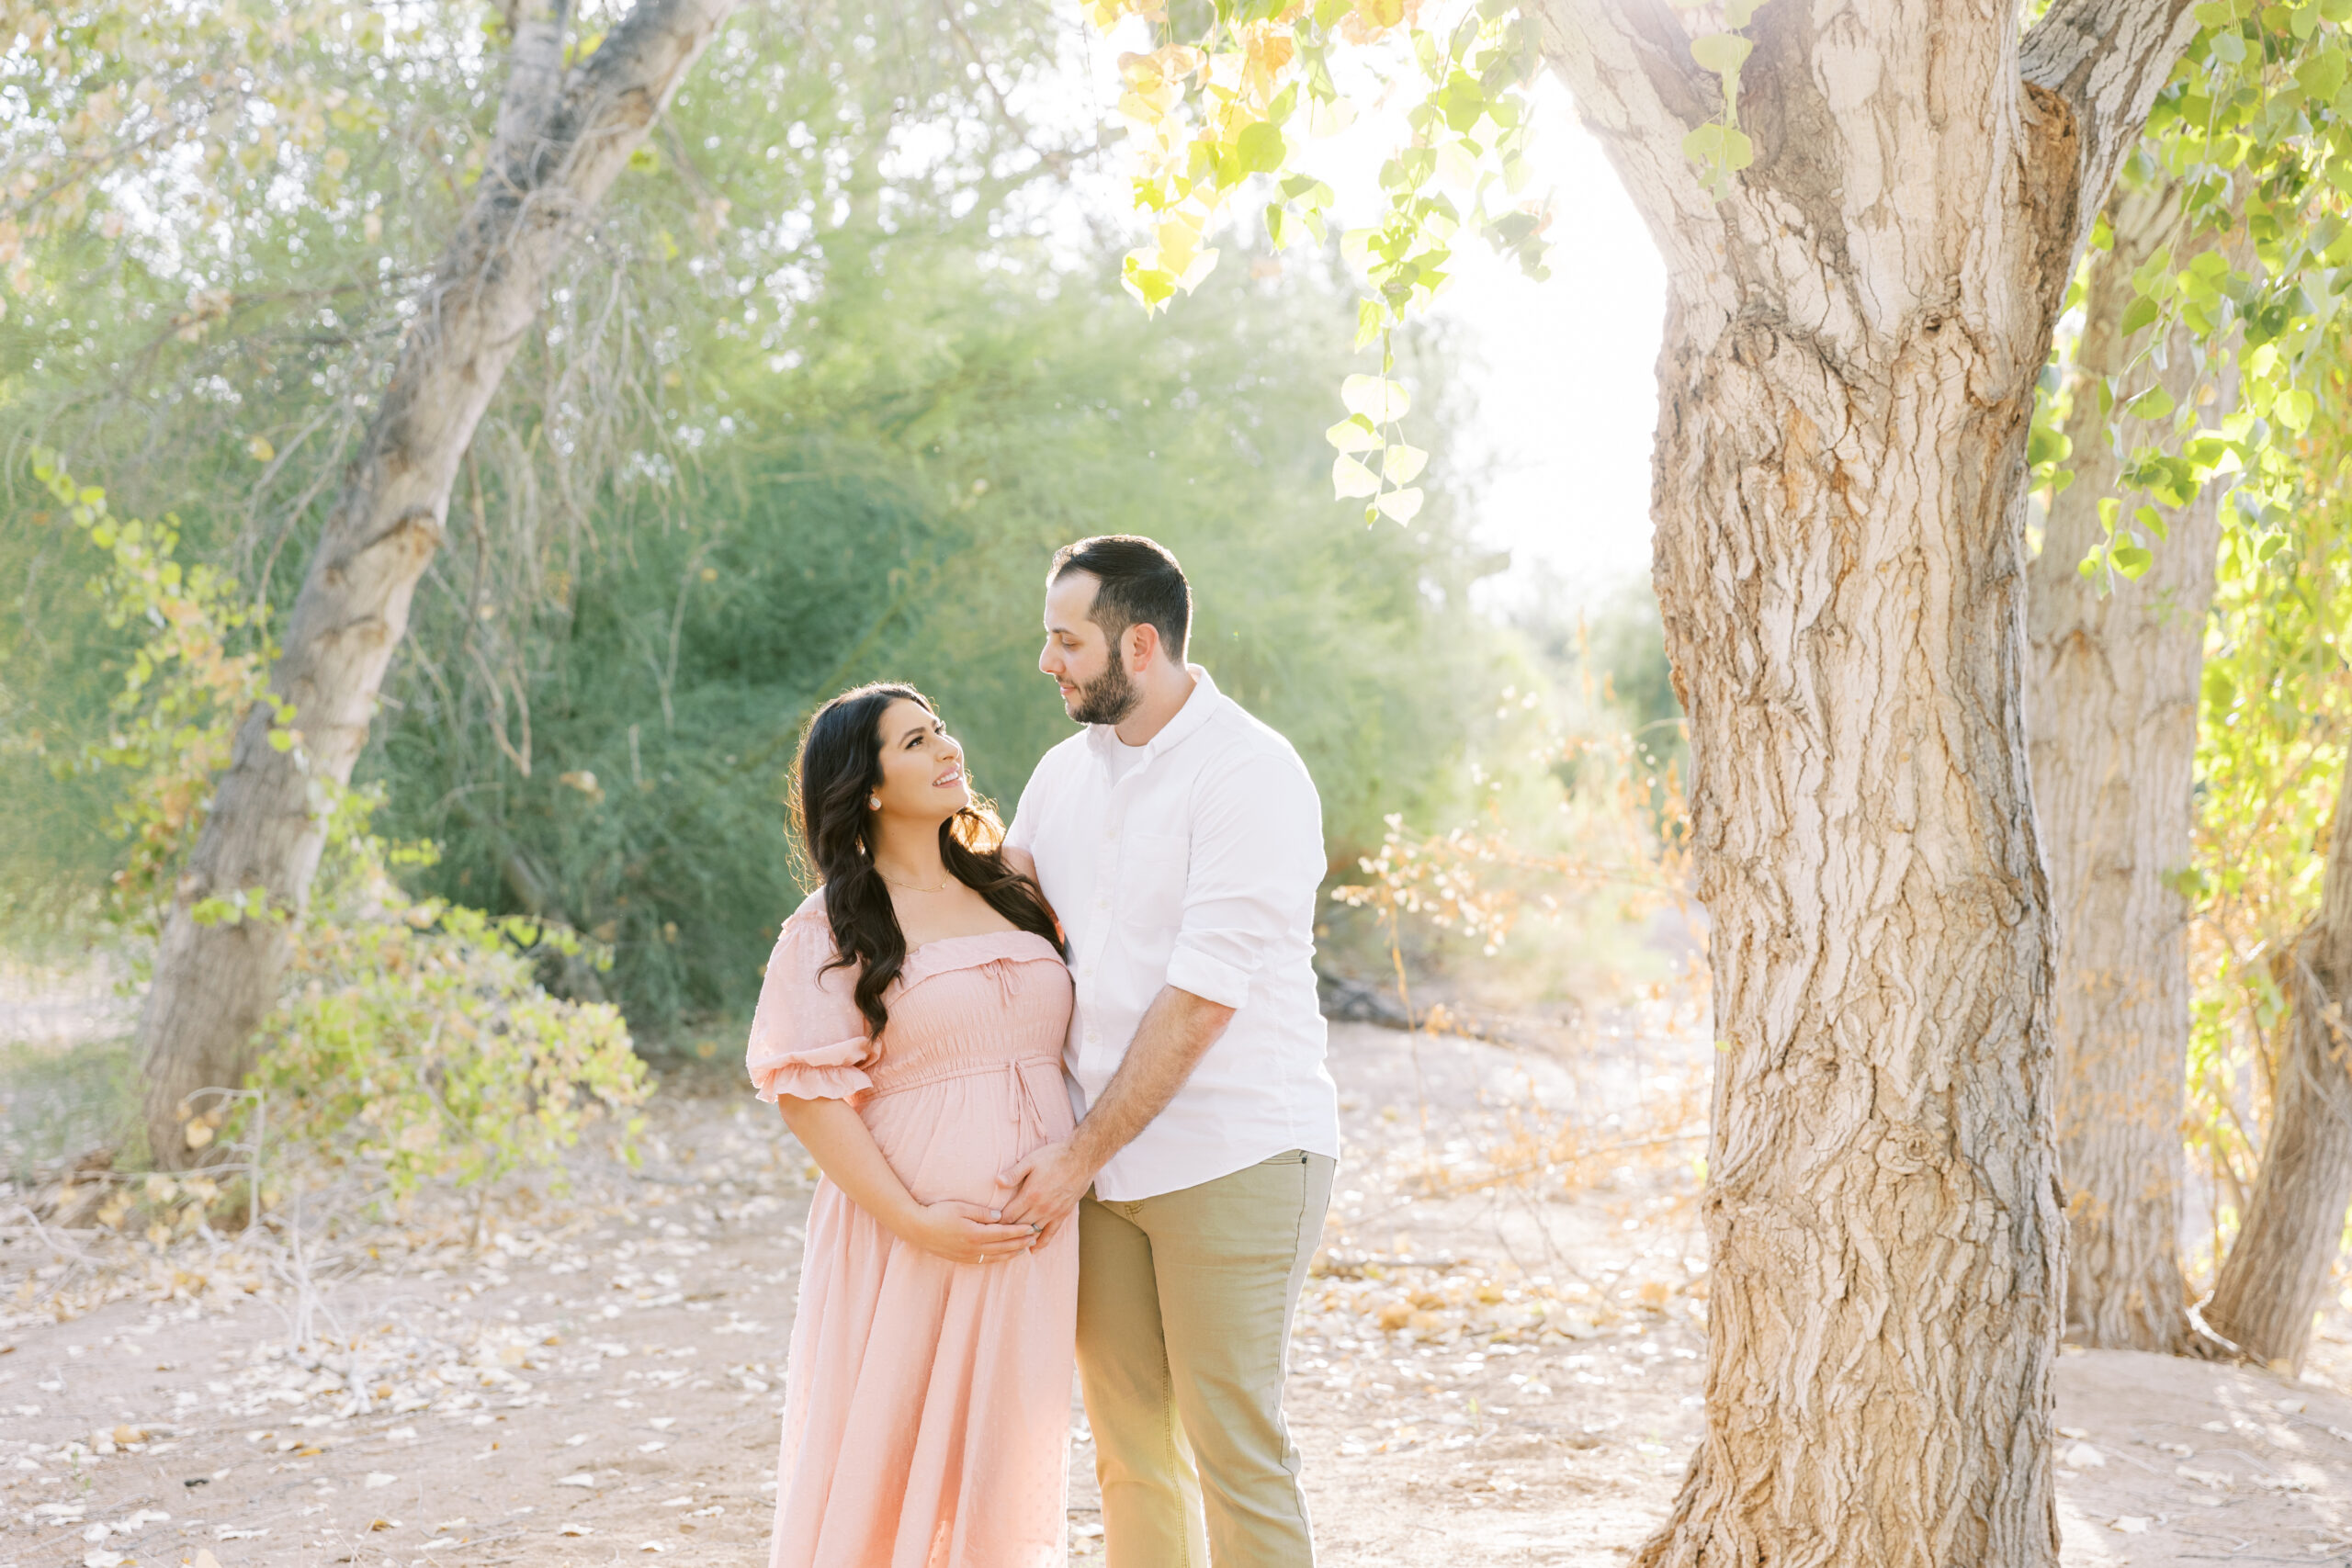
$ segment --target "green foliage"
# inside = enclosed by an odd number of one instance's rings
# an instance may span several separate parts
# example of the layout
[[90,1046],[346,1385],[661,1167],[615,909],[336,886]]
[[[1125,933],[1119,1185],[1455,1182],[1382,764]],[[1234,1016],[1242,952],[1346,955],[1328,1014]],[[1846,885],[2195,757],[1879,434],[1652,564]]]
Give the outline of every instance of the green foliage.
[[[2315,388],[2340,359],[2342,291],[2352,279],[2352,97],[2343,88],[2352,60],[2351,19],[2328,4],[2266,5],[2251,0],[2208,0],[2195,8],[2200,31],[2153,105],[2144,137],[2120,176],[2128,186],[2176,185],[2181,194],[2174,238],[2132,273],[2135,298],[2120,325],[2133,354],[2124,369],[2078,394],[2037,397],[2030,458],[2036,488],[2067,482],[2059,423],[2071,395],[2096,396],[2103,412],[2116,408],[2118,381],[2146,359],[2161,364],[2175,330],[2187,330],[2199,371],[2218,377],[2222,355],[2234,354],[2238,400],[2209,425],[2206,396],[2182,406],[2159,388],[2141,393],[2109,429],[2126,490],[2102,511],[2103,540],[2081,565],[2085,577],[2143,572],[2163,536],[2158,507],[2182,506],[2208,483],[2227,482],[2234,491],[2224,518],[2259,532],[2275,512],[2293,505],[2303,479],[2291,452],[2316,415]],[[2207,233],[2244,240],[2243,270],[2218,246],[2188,243]],[[2103,220],[2090,240],[2094,254],[2112,244]]]
[[[1720,80],[1724,101],[1723,118],[1696,126],[1684,139],[1683,152],[1702,167],[1706,186],[1718,201],[1729,195],[1733,176],[1754,162],[1753,141],[1739,128],[1737,107],[1740,74],[1754,45],[1737,30],[1746,27],[1764,0],[1721,0],[1724,30],[1702,33],[1689,44],[1693,61]],[[1711,8],[1713,0],[1674,0],[1678,9],[1689,11]]]
[[[386,63],[389,27],[378,11],[335,0],[248,6],[209,0],[164,6],[116,0],[0,1],[0,96],[12,109],[0,127],[0,316],[12,295],[37,298],[45,291],[36,262],[42,244],[72,237],[87,225],[110,243],[142,226],[171,230],[185,242],[228,211],[286,199],[278,181],[291,175],[322,204],[341,198],[345,174],[386,129],[366,64]],[[422,28],[401,34],[412,51],[424,40]],[[214,313],[192,307],[192,320]]]
[[[1106,33],[1133,15],[1152,27],[1157,49],[1121,55],[1117,107],[1136,158],[1131,197],[1152,225],[1152,242],[1126,254],[1121,280],[1149,314],[1199,288],[1220,254],[1204,243],[1219,215],[1254,178],[1267,177],[1272,192],[1263,209],[1268,237],[1276,251],[1326,240],[1332,187],[1296,166],[1304,140],[1344,128],[1355,113],[1332,75],[1333,60],[1345,51],[1385,62],[1392,85],[1407,85],[1407,140],[1379,168],[1383,209],[1373,223],[1341,237],[1341,255],[1369,285],[1357,306],[1357,348],[1382,344],[1379,389],[1348,400],[1351,418],[1330,427],[1335,495],[1366,502],[1363,518],[1410,525],[1423,501],[1411,483],[1427,455],[1396,439],[1393,423],[1404,412],[1390,334],[1447,283],[1455,235],[1469,227],[1542,278],[1545,213],[1514,199],[1526,184],[1527,90],[1540,59],[1535,20],[1506,0],[1481,0],[1443,33],[1420,26],[1419,0],[1323,0],[1282,7],[1250,0],[1213,0],[1199,29],[1182,36],[1159,0],[1088,0],[1089,18]],[[1378,447],[1383,467],[1374,472],[1354,455]],[[1386,412],[1357,406],[1368,397]]]
[[1303,268],[1277,280],[1216,279],[1218,310],[1139,335],[1108,270],[1057,274],[1033,253],[1001,245],[982,267],[957,236],[870,246],[837,236],[868,270],[838,274],[775,350],[786,372],[707,356],[731,429],[669,487],[615,493],[605,550],[583,555],[561,598],[503,608],[489,626],[521,648],[529,677],[494,702],[462,684],[462,646],[484,634],[461,598],[420,598],[414,656],[394,684],[379,764],[400,832],[440,840],[447,857],[422,885],[471,902],[534,897],[615,946],[610,985],[641,1035],[672,1036],[695,1017],[748,1009],[775,926],[799,897],[782,803],[798,726],[817,703],[851,682],[886,676],[913,680],[938,700],[966,745],[975,781],[1011,807],[1037,757],[1070,729],[1035,661],[1044,570],[1054,547],[1091,532],[1145,531],[1174,548],[1196,584],[1193,655],[1231,694],[1297,743],[1323,791],[1328,827],[1341,852],[1378,839],[1384,811],[1444,806],[1465,735],[1457,695],[1498,654],[1466,602],[1471,581],[1498,565],[1472,552],[1443,491],[1407,527],[1366,537],[1320,502],[1316,403],[1351,353],[1345,301]]
[[[113,517],[101,488],[79,485],[48,453],[35,452],[32,471],[57,507],[103,556],[107,568],[87,581],[87,592],[101,604],[106,626],[117,633],[137,625],[146,635],[129,649],[119,689],[107,705],[110,724],[103,737],[50,756],[52,770],[62,774],[107,774],[124,785],[112,805],[109,831],[126,846],[111,875],[104,908],[110,922],[149,937],[158,931],[180,865],[201,824],[215,774],[228,763],[236,727],[257,701],[273,705],[272,742],[284,750],[297,743],[288,709],[266,693],[266,669],[276,651],[232,580],[207,564],[185,568],[175,556],[179,538],[176,516],[157,525]],[[21,750],[39,755],[48,749],[39,731],[18,742]]]
[[2250,1129],[2260,1125],[2267,1097],[2269,1046],[2287,1004],[2274,965],[2318,908],[2325,868],[2324,850],[2352,732],[2352,501],[2345,483],[2342,379],[2329,386],[2331,417],[2287,455],[2301,480],[2289,506],[2271,509],[2263,531],[2240,530],[2225,536],[2204,671],[2198,763],[2199,808],[2195,859],[2179,879],[2179,889],[2197,909],[2192,965],[2197,989],[2190,1060],[2190,1140],[2215,1175],[2223,1210],[2240,1213],[2259,1157]]
[[[535,984],[531,950],[577,955],[580,944],[561,931],[403,894],[389,874],[393,863],[430,864],[429,850],[393,851],[368,829],[374,797],[320,785],[318,807],[327,812],[328,870],[304,919],[268,906],[256,890],[202,900],[191,912],[198,919],[266,918],[288,921],[295,953],[289,994],[267,1021],[254,1087],[262,1096],[255,1123],[231,1134],[296,1145],[334,1161],[374,1160],[397,1193],[432,1177],[467,1184],[553,1163],[590,1118],[641,1100],[647,1082],[616,1009],[555,999]],[[209,567],[181,564],[175,526],[114,518],[100,490],[78,484],[45,456],[35,460],[40,483],[103,563],[88,585],[113,628],[140,627],[145,635],[128,649],[107,737],[59,760],[60,771],[115,780],[114,831],[124,843],[110,891],[110,919],[141,936],[154,934],[238,723],[255,703],[277,703],[263,688],[270,647],[243,609],[235,583]],[[272,741],[300,747],[282,705],[273,714]],[[195,1147],[213,1137],[215,1106],[190,1122]],[[249,647],[232,655],[227,643],[242,634]]]
[[[439,900],[409,898],[389,874],[400,855],[364,832],[345,836],[300,932],[287,997],[264,1027],[261,1060],[251,1081],[265,1108],[231,1134],[290,1144],[331,1164],[374,1168],[396,1197],[430,1179],[470,1187],[526,1168],[547,1168],[561,1179],[560,1156],[591,1122],[641,1103],[651,1085],[616,1007],[554,998],[539,987],[525,951],[548,940],[577,947],[532,920],[494,918]],[[623,1123],[625,1138],[643,1124],[634,1117]]]
[[[1058,36],[1047,7],[1015,3],[957,17],[833,5],[745,10],[698,67],[560,276],[460,469],[445,548],[420,586],[361,778],[382,792],[385,831],[443,845],[440,863],[392,867],[401,883],[451,903],[546,917],[610,941],[608,971],[548,958],[542,977],[585,999],[605,989],[648,1039],[748,1004],[775,922],[798,897],[781,797],[798,723],[821,696],[866,675],[910,675],[947,704],[982,782],[1010,804],[1037,754],[1069,729],[1033,660],[1042,570],[1052,547],[1088,532],[1134,528],[1170,541],[1200,586],[1195,657],[1307,756],[1343,853],[1379,840],[1384,811],[1448,814],[1470,724],[1458,693],[1490,688],[1497,645],[1467,604],[1471,581],[1502,564],[1472,549],[1448,489],[1414,480],[1450,431],[1445,345],[1431,333],[1395,333],[1386,381],[1415,381],[1417,443],[1378,442],[1388,509],[1411,520],[1367,537],[1325,503],[1330,392],[1350,367],[1355,299],[1311,245],[1218,274],[1216,312],[1137,332],[1112,262],[1053,231],[1043,195],[1074,155],[1003,111],[1028,73],[1050,70]],[[503,39],[429,17],[360,38],[329,28],[254,67],[365,93],[374,129],[250,154],[272,201],[220,186],[203,223],[175,208],[109,235],[100,210],[25,239],[33,288],[0,323],[0,416],[106,482],[119,512],[176,515],[176,559],[211,566],[250,621],[223,645],[248,653],[289,600],[413,298],[466,197],[503,70]],[[82,534],[23,519],[49,502],[11,472],[0,543],[12,614],[0,614],[0,711],[7,736],[39,735],[40,755],[0,753],[0,779],[58,831],[0,845],[0,899],[96,902],[121,848],[107,832],[129,770],[49,771],[115,733],[114,702],[150,627],[105,625]],[[312,178],[335,146],[352,152],[331,200]],[[249,4],[277,35],[292,8]],[[1444,137],[1474,101],[1456,83]]]

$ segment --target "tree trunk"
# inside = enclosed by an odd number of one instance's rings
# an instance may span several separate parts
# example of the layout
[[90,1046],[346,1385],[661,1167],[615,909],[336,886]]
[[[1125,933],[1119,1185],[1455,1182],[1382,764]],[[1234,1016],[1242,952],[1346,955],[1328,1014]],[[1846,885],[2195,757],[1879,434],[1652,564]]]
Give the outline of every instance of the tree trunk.
[[[311,560],[272,676],[275,694],[293,705],[298,744],[276,750],[266,707],[247,716],[168,917],[137,1034],[147,1088],[144,1116],[153,1158],[169,1167],[195,1158],[185,1134],[192,1097],[240,1085],[250,1067],[252,1034],[271,1005],[289,952],[285,919],[300,915],[323,845],[327,788],[345,784],[365,740],[384,670],[403,634],[413,590],[439,543],[456,466],[539,308],[551,272],[733,5],[735,0],[641,0],[586,61],[567,71],[561,54],[568,0],[523,0],[508,9],[514,31],[509,76],[477,194],[404,339],[392,377]],[[198,900],[254,890],[266,896],[269,914],[205,924],[191,916]]]
[[2347,765],[2333,817],[2321,911],[2278,961],[2290,1006],[2274,1074],[2275,1104],[2260,1172],[2245,1218],[2203,1313],[2208,1325],[2247,1354],[2290,1375],[2300,1371],[2314,1320],[2341,1244],[2352,1192],[2352,1027],[2344,1005],[2352,993],[2352,765]]
[[[2083,1345],[2177,1353],[2188,1345],[2188,1295],[2177,1248],[2184,1160],[2180,1130],[2190,1017],[2185,934],[2188,905],[2168,878],[2189,864],[2194,820],[2192,788],[2204,631],[2215,581],[2221,486],[2167,513],[2168,536],[2140,579],[2102,584],[2083,578],[2077,565],[2100,542],[2099,502],[2123,494],[2120,465],[2091,383],[2123,372],[2131,352],[2118,328],[2135,295],[2130,275],[2175,235],[2179,211],[2177,187],[2118,191],[2108,207],[2113,250],[2094,262],[2076,365],[2080,377],[2067,427],[2075,481],[2053,499],[2040,555],[2029,570],[2030,666],[2028,712],[2035,798],[2048,864],[2057,959],[2051,1018],[2057,1063],[2059,1156],[2066,1194],[2069,1251],[2066,1332]],[[2117,406],[2159,381],[2184,409],[2213,390],[2212,423],[2235,402],[2233,373],[2201,374],[2186,329],[2176,331],[2161,374],[2143,364],[2117,388]]]
[[1825,0],[1776,0],[1756,14],[1739,106],[1756,160],[1712,201],[1680,147],[1722,104],[1674,13],[1652,0],[1544,0],[1544,46],[1649,221],[1670,276],[1653,497],[1657,583],[1690,739],[1700,895],[1711,913],[1717,1072],[1703,1214],[1712,1247],[1706,1429],[1670,1519],[1639,1556],[1644,1564],[2022,1567],[2056,1562],[2050,1393],[2064,1284],[2048,1004],[2052,947],[2025,735],[2023,459],[2034,386],[2086,227],[2194,24],[2175,0],[2059,0],[2022,41],[2013,8],[1918,0],[1857,8]]

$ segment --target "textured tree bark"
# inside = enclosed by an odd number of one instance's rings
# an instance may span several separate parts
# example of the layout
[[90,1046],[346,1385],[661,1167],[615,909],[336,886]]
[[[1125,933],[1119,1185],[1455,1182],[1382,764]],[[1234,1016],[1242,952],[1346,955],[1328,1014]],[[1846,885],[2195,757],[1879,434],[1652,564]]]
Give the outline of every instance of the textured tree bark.
[[2209,1325],[2244,1352],[2290,1374],[2300,1371],[2318,1306],[2342,1241],[2348,1204],[2352,1204],[2352,1025],[2344,1004],[2352,994],[2352,767],[2347,767],[2334,812],[2321,911],[2278,963],[2290,1004],[2275,1068],[2275,1104],[2262,1165],[2246,1214],[2203,1313]]
[[191,1095],[239,1086],[250,1066],[251,1037],[274,998],[289,951],[283,921],[265,916],[203,925],[190,916],[206,897],[260,889],[271,911],[300,915],[323,846],[322,781],[345,784],[366,738],[384,670],[404,632],[413,590],[439,543],[457,464],[539,307],[554,267],[733,6],[735,0],[641,0],[582,63],[566,71],[561,54],[568,0],[520,0],[509,9],[514,41],[492,142],[474,199],[407,333],[381,404],[350,468],[289,616],[272,688],[294,707],[298,745],[276,750],[266,708],[247,716],[169,914],[137,1033],[145,1080],[145,1122],[153,1158],[173,1167],[197,1157],[184,1135]]
[[[2041,553],[2029,570],[2029,721],[2034,795],[2049,871],[2057,956],[2051,1017],[2057,1063],[2059,1156],[2068,1207],[2067,1334],[2084,1345],[2175,1353],[2188,1348],[2188,1293],[2177,1254],[2184,1157],[2180,1132],[2190,1018],[2185,935],[2188,906],[2167,877],[2188,865],[2194,823],[2193,771],[2205,620],[2213,592],[2220,527],[2218,486],[2167,515],[2167,538],[2141,579],[2101,586],[2082,577],[2077,565],[2101,538],[2099,502],[2122,494],[2119,463],[2089,381],[2122,373],[2132,350],[2118,329],[2133,298],[2130,275],[2177,232],[2178,189],[2119,190],[2107,206],[2115,245],[2093,265],[2076,365],[2082,379],[2068,423],[2075,481],[2052,501]],[[2212,423],[2236,401],[2233,372],[2201,373],[2188,333],[2176,333],[2161,373],[2143,364],[2118,386],[2118,405],[2160,381],[2180,407],[2197,406],[2211,389]],[[2158,427],[2136,426],[2143,442]]]
[[1668,1523],[1640,1554],[1644,1564],[2026,1565],[2056,1562],[2050,1386],[2064,1287],[2048,1004],[2050,933],[2023,717],[2025,555],[2020,483],[2033,386],[2087,224],[2193,25],[2175,0],[2060,0],[2022,40],[2011,8],[1941,0],[1776,0],[1757,14],[1739,107],[1756,160],[1714,203],[1680,152],[1682,136],[1720,107],[1672,11],[1652,0],[1544,0],[1544,46],[1641,208],[1668,262],[1669,297],[1653,493],[1657,583],[1690,737],[1701,895],[1710,912],[1718,1057],[1704,1214],[1711,1243],[1707,1427]]

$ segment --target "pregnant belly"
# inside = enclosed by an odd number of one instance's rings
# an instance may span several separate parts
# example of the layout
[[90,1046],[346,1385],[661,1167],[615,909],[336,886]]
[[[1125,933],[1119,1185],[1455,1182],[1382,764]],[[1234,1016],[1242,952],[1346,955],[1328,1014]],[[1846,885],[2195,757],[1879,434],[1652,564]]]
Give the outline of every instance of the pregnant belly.
[[1008,1190],[998,1179],[1000,1173],[1046,1142],[1069,1136],[1073,1122],[1057,1065],[1051,1062],[1024,1063],[1017,1075],[1001,1066],[879,1095],[865,1103],[865,1120],[886,1158],[917,1201],[927,1204],[952,1198],[992,1207],[1002,1201]]

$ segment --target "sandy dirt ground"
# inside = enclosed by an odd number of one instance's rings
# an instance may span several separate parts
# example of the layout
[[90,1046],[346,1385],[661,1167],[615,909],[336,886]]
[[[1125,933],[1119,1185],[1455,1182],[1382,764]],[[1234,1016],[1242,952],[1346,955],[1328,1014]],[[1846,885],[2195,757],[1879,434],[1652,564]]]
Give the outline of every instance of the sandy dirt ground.
[[[810,1168],[773,1117],[716,1075],[673,1084],[654,1105],[640,1170],[583,1149],[568,1199],[517,1193],[482,1217],[426,1215],[288,1246],[195,1234],[160,1246],[89,1227],[34,1224],[42,1193],[0,1191],[0,1565],[550,1564],[764,1562],[783,1368]],[[1545,1056],[1343,1024],[1333,1031],[1349,1144],[1326,1244],[1299,1314],[1289,1401],[1328,1565],[1614,1564],[1663,1517],[1700,1426],[1705,1278],[1694,1215],[1701,1055],[1628,1030],[1572,1069]],[[2352,1404],[2322,1373],[2299,1384],[2248,1370],[2118,1353],[2068,1353],[2059,1371],[2064,1562],[2080,1568],[2232,1562],[2352,1562]],[[1100,1519],[1083,1419],[1073,1414],[1072,1561],[1101,1562]]]

